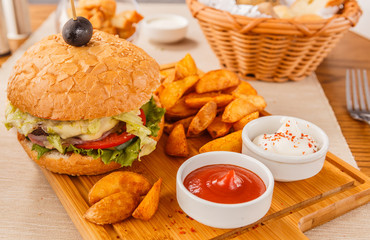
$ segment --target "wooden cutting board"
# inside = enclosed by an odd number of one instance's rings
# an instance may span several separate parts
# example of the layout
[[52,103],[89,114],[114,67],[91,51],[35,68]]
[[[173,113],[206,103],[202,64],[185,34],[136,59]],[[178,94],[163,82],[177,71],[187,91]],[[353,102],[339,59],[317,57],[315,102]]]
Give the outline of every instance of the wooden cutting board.
[[[43,169],[43,172],[75,225],[84,239],[212,239],[226,239],[230,238],[241,239],[306,239],[303,232],[328,221],[370,201],[370,178],[344,161],[328,152],[323,169],[315,176],[305,180],[287,183],[276,182],[274,190],[271,208],[264,218],[258,222],[246,227],[230,230],[212,228],[197,222],[185,214],[178,205],[176,198],[176,171],[187,158],[176,158],[167,156],[163,151],[168,135],[164,134],[153,153],[143,158],[141,162],[135,161],[132,167],[120,169],[142,173],[153,183],[159,178],[163,178],[159,208],[153,218],[148,221],[137,220],[132,217],[118,224],[100,226],[89,222],[82,217],[89,206],[87,199],[88,192],[95,182],[105,175],[72,177],[71,176],[55,174]],[[198,154],[198,149],[211,138],[206,135],[196,138],[188,139],[191,156]]]

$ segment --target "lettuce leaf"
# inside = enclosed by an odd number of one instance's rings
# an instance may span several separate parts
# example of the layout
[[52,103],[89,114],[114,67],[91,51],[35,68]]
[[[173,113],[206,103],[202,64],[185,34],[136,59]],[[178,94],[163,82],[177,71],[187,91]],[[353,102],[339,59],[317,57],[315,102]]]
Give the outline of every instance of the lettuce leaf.
[[38,159],[40,159],[42,155],[43,155],[47,152],[51,151],[51,149],[46,148],[36,144],[33,144],[32,149],[32,150],[36,151],[38,155],[37,158]]
[[[112,162],[116,162],[123,166],[131,166],[133,162],[139,157],[140,149],[140,140],[139,138],[127,147],[121,150],[101,149],[84,149],[78,148],[72,145],[70,145],[64,149],[67,152],[73,152],[77,154],[87,155],[95,159],[100,158],[106,165]],[[32,149],[38,153],[38,160],[43,155],[52,150],[36,144],[33,144]]]
[[37,128],[38,124],[43,121],[41,119],[30,115],[30,114],[20,111],[19,109],[15,107],[9,102],[8,102],[6,107],[5,116],[5,123],[4,121],[5,126],[8,130],[12,128],[12,127],[16,127],[18,131],[22,134],[26,136],[30,133]]
[[146,116],[146,127],[150,129],[151,131],[151,135],[153,136],[157,136],[158,132],[160,129],[159,124],[162,118],[165,113],[165,109],[163,108],[158,107],[152,96],[149,102],[148,102],[142,106],[142,108]]
[[48,136],[47,135],[47,139],[49,143],[61,153],[63,154],[64,153],[64,149],[62,145],[62,141],[60,136],[58,135],[53,134]]
[[[152,97],[151,100],[143,106],[143,110],[146,116],[147,126],[144,126],[142,120],[136,111],[127,112],[113,117],[118,120],[126,123],[126,130],[127,132],[136,136],[140,138],[141,142],[140,143],[140,148],[141,150],[139,156],[139,161],[142,156],[147,155],[154,151],[156,146],[156,141],[149,136],[153,135],[157,135],[159,128],[160,130],[159,123],[161,120],[164,113],[164,109],[158,108]],[[149,124],[150,128],[148,126]]]

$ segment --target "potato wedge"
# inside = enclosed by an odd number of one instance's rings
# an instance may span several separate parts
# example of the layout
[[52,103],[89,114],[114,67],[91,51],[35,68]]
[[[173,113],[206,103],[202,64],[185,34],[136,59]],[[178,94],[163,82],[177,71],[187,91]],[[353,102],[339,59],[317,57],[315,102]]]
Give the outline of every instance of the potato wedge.
[[258,118],[259,116],[259,112],[257,111],[254,112],[249,114],[244,117],[238,121],[236,122],[232,125],[234,130],[236,131],[238,130],[242,130],[247,123],[253,120]]
[[229,133],[231,128],[234,125],[231,123],[226,123],[222,121],[222,116],[217,116],[213,121],[207,128],[207,130],[211,136],[212,138],[216,138],[221,137]]
[[236,99],[226,106],[224,111],[222,115],[222,120],[223,122],[232,123],[236,122],[243,118],[245,116],[249,114],[258,110],[258,108],[248,100],[243,98],[236,98]]
[[127,29],[131,27],[132,23],[133,22],[131,22],[121,14],[118,14],[112,17],[111,22],[112,26],[113,26],[120,29]]
[[245,81],[240,81],[240,83],[237,87],[233,87],[225,90],[222,92],[229,94],[235,94],[252,95],[257,95],[257,91],[247,82]]
[[104,198],[100,201],[91,206],[86,212],[83,217],[92,222],[100,225],[107,224],[111,224],[119,222],[131,216],[131,215],[139,203],[140,199],[139,195],[127,192],[119,192],[108,196]]
[[148,220],[154,215],[158,208],[160,196],[160,192],[162,180],[161,177],[157,182],[153,184],[153,186],[136,209],[135,210],[132,215],[135,218],[147,221]]
[[165,85],[170,83],[174,81],[175,79],[175,70],[172,68],[168,69],[162,70],[160,71],[162,83],[163,84]]
[[211,92],[207,93],[201,93],[203,94],[195,93],[191,93],[185,96],[185,102],[187,106],[194,108],[200,108],[208,102],[213,101],[217,104],[218,107],[222,107],[225,106],[231,102],[234,98],[232,95],[224,94],[223,94],[219,92]]
[[[88,19],[93,16],[92,15],[91,12],[85,9],[81,8],[76,8],[76,15],[79,16],[83,17],[87,19]],[[70,8],[68,8],[67,13],[70,18],[74,17],[73,16],[72,9]]]
[[104,16],[102,12],[98,11],[100,12],[98,12],[92,16],[89,20],[91,23],[94,29],[100,29],[103,25],[104,20]]
[[244,99],[248,101],[257,107],[259,111],[263,110],[267,105],[263,97],[259,95],[247,95],[239,94],[235,94],[234,93],[235,97]]
[[143,195],[147,193],[151,187],[151,185],[147,179],[142,175],[137,173],[126,171],[117,171],[109,174],[102,178],[97,182],[95,184],[90,190],[88,196],[89,203],[93,204],[108,196],[118,192],[130,192],[138,196]]
[[207,128],[212,122],[216,116],[217,112],[217,105],[215,102],[211,101],[207,103],[199,110],[199,111],[193,119],[190,124],[187,132],[187,136],[195,136],[197,135]]
[[237,131],[220,138],[217,138],[207,143],[200,148],[199,151],[201,153],[213,151],[227,151],[238,152],[240,153],[242,149],[242,139],[241,134],[242,136],[242,130]]
[[173,123],[165,123],[164,126],[164,131],[168,134],[170,134],[174,127],[178,124],[182,124],[186,132],[191,122],[194,117],[195,116],[189,116],[191,117],[186,117],[188,118],[181,119]]
[[107,19],[111,18],[115,15],[116,9],[116,1],[114,0],[101,0],[100,3],[100,9],[104,14]]
[[162,92],[164,90],[164,86],[162,85],[160,85],[154,92],[155,95],[159,96]]
[[238,85],[240,81],[238,77],[235,73],[228,70],[222,69],[220,70],[216,70],[208,72],[202,76],[198,82],[195,87],[196,92],[199,93],[211,92],[223,90],[234,86]]
[[132,25],[131,24],[128,28],[122,29],[117,29],[119,37],[125,39],[129,38],[131,36],[135,33],[136,29],[136,27]]
[[165,150],[166,154],[171,155],[169,156],[185,157],[189,155],[188,143],[187,142],[184,126],[180,123],[180,124],[175,125],[168,138],[165,146]]
[[197,75],[198,71],[194,60],[190,54],[186,54],[186,56],[178,62],[176,63],[175,68],[176,75],[176,79],[182,79],[189,76],[196,75]]
[[181,80],[175,81],[167,85],[161,92],[159,96],[160,101],[162,105],[166,110],[169,109],[175,105],[177,101],[181,98],[183,94],[195,84],[199,80],[198,76],[194,75],[185,78]]
[[166,110],[166,119],[171,119],[171,120],[188,117],[188,116],[195,115],[198,111],[198,109],[188,107],[185,103],[185,97],[183,97],[179,99],[174,106],[169,109]]
[[141,21],[143,18],[143,16],[141,14],[134,10],[128,10],[124,11],[118,14],[122,16],[128,20],[133,23],[137,23]]
[[101,0],[79,0],[78,5],[79,8],[91,9],[95,8],[99,8],[101,4]]

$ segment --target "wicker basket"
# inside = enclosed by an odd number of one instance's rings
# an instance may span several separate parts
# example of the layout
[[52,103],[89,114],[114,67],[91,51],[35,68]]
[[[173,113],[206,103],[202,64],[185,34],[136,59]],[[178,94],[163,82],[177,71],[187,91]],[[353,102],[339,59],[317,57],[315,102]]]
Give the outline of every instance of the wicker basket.
[[242,78],[268,81],[283,82],[289,80],[301,80],[312,73],[334,47],[347,30],[358,22],[362,12],[355,0],[347,0],[342,10],[332,18],[312,21],[298,21],[291,19],[251,18],[232,14],[203,5],[196,0],[185,0],[192,14],[198,21],[208,41],[223,67],[238,73]]

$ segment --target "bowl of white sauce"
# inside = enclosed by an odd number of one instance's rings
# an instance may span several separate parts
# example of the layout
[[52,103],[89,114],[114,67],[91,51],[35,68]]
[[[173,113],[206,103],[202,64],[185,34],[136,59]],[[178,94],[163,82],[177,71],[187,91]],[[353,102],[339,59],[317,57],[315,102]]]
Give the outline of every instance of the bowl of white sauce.
[[248,123],[244,128],[242,134],[243,145],[242,148],[242,153],[255,158],[263,163],[269,168],[273,175],[275,180],[285,182],[301,180],[309,178],[319,173],[323,166],[329,145],[329,141],[328,137],[324,131],[316,125],[310,122],[298,118],[283,116],[266,116],[254,120]]
[[185,38],[188,26],[188,20],[184,17],[174,14],[155,14],[157,15],[146,16],[143,23],[144,34],[151,40],[156,42],[165,43],[172,43],[180,41]]

